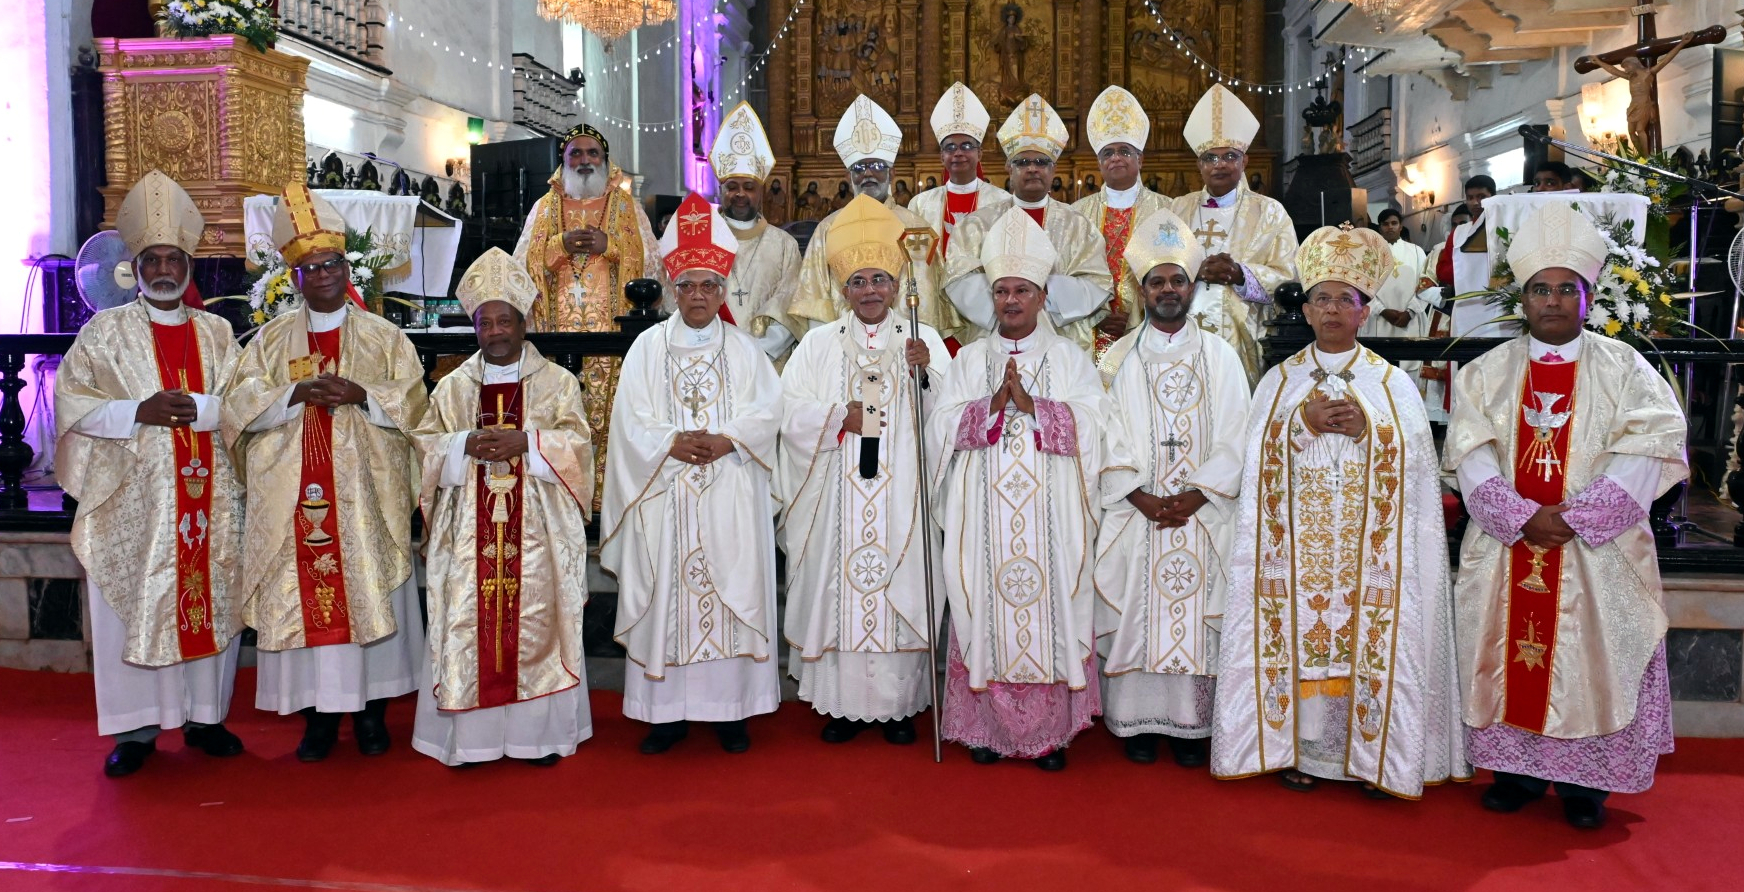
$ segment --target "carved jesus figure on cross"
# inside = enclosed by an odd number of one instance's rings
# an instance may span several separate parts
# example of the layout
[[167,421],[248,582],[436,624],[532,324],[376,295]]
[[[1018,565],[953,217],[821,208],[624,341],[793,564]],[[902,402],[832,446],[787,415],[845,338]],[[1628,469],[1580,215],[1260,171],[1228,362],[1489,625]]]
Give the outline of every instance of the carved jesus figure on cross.
[[1626,113],[1629,138],[1634,149],[1644,154],[1652,154],[1662,150],[1657,91],[1657,74],[1687,47],[1720,43],[1726,37],[1726,29],[1716,26],[1687,33],[1678,38],[1658,39],[1652,4],[1642,4],[1632,10],[1637,19],[1638,40],[1635,44],[1597,55],[1581,56],[1574,61],[1575,71],[1581,74],[1602,70],[1629,83],[1630,99]]

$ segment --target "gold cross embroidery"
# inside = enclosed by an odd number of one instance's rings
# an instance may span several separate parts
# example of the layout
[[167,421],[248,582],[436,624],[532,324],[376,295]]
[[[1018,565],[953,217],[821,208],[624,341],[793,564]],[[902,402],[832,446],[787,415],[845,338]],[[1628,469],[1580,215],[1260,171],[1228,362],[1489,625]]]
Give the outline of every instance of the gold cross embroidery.
[[1207,250],[1212,250],[1213,242],[1229,233],[1220,227],[1217,220],[1213,219],[1205,222],[1202,228],[1193,231],[1193,235],[1200,239],[1203,247]]

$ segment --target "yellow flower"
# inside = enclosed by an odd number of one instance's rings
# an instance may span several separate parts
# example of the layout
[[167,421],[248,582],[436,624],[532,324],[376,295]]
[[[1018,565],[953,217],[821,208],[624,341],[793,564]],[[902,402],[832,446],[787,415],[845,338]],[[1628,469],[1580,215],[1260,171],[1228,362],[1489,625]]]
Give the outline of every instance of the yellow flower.
[[1651,190],[1655,190],[1659,188],[1659,180],[1656,178],[1649,178],[1646,182],[1647,188]]
[[1605,323],[1604,328],[1604,332],[1607,336],[1614,337],[1619,333],[1622,328],[1622,323],[1615,318]]
[[1659,299],[1662,304],[1668,307],[1672,305],[1671,293],[1667,292],[1665,293],[1661,293]]
[[1641,276],[1634,270],[1620,264],[1613,264],[1612,268],[1620,278],[1626,282],[1633,282],[1638,280]]
[[1651,289],[1649,283],[1645,281],[1638,281],[1636,284],[1636,291],[1643,296],[1651,295]]

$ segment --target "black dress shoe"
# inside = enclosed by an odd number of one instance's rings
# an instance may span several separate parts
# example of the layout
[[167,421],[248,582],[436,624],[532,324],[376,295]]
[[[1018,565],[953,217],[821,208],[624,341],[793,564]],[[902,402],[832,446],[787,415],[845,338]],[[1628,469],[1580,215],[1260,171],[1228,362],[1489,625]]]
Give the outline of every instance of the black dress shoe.
[[1146,733],[1124,738],[1124,750],[1126,758],[1137,764],[1151,764],[1157,760],[1158,752],[1159,735]]
[[117,744],[106,758],[104,768],[105,775],[112,778],[124,777],[136,772],[142,767],[147,757],[155,752],[155,742],[126,741]]
[[352,714],[354,733],[360,753],[367,756],[373,756],[385,753],[391,747],[391,740],[385,724],[385,712],[388,702],[385,698],[367,702],[364,710]]
[[305,733],[296,749],[296,757],[303,762],[318,762],[327,758],[336,742],[341,714],[316,712],[312,707],[301,711],[306,721]]
[[1581,829],[1599,829],[1606,823],[1607,812],[1602,802],[1588,798],[1573,798],[1565,797],[1561,799],[1565,819],[1570,826]]
[[525,759],[520,760],[527,764],[540,767],[548,767],[557,765],[563,756],[554,752],[541,757]]
[[643,754],[654,755],[664,753],[688,735],[688,722],[682,721],[653,724],[650,732],[639,745],[639,751]]
[[855,738],[866,726],[862,723],[848,718],[831,718],[822,730],[820,737],[825,743],[843,743],[848,742]]
[[730,722],[714,722],[714,729],[721,747],[727,753],[738,754],[746,752],[750,748],[751,742],[745,720],[739,720]]
[[1177,765],[1188,768],[1194,768],[1203,767],[1208,762],[1208,741],[1204,739],[1185,739],[1169,737],[1169,744],[1173,758]]
[[899,745],[906,745],[913,744],[916,740],[913,716],[905,718],[884,722],[882,729],[884,739],[889,743]]
[[1001,758],[1000,754],[991,749],[975,747],[971,749],[970,753],[972,761],[977,764],[987,765],[998,762]]
[[1542,797],[1542,792],[1533,792],[1518,784],[1499,781],[1490,786],[1483,795],[1481,801],[1484,808],[1501,813],[1509,813],[1516,812],[1527,804]]
[[207,755],[217,757],[229,757],[241,754],[244,750],[244,746],[238,737],[229,731],[221,724],[198,726],[184,725],[183,734],[185,746],[198,749]]
[[1062,771],[1066,766],[1066,756],[1064,748],[1056,749],[1041,757],[1034,760],[1037,767],[1045,771]]

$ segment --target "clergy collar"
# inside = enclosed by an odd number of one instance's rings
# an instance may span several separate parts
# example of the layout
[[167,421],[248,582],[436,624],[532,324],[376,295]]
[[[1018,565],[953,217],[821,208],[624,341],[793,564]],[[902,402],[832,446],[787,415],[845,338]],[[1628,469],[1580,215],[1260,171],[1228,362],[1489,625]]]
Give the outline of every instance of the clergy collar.
[[1115,209],[1126,209],[1134,206],[1143,187],[1141,183],[1136,181],[1130,188],[1123,190],[1117,190],[1104,185],[1103,190],[1107,207]]
[[1321,366],[1329,371],[1337,371],[1353,360],[1357,351],[1361,349],[1360,345],[1354,346],[1349,350],[1333,353],[1323,350],[1316,343],[1312,347],[1314,354]]
[[184,304],[178,304],[175,308],[168,310],[159,309],[141,295],[139,302],[145,309],[151,322],[164,325],[178,325],[187,321],[191,316]]
[[1179,331],[1172,333],[1165,332],[1158,328],[1147,318],[1142,323],[1142,327],[1138,342],[1140,347],[1149,351],[1161,353],[1191,344],[1196,341],[1197,324],[1189,318]]
[[1207,188],[1205,192],[1207,199],[1207,203],[1219,208],[1225,208],[1232,207],[1239,198],[1240,188],[1239,183],[1236,187],[1221,195],[1212,195]]
[[1031,352],[1038,346],[1041,329],[1039,320],[1036,329],[1026,336],[1015,341],[1000,334],[996,335],[1000,354],[1005,355]]
[[526,358],[526,346],[524,343],[522,356],[513,363],[508,365],[494,365],[481,357],[481,363],[483,367],[482,382],[486,384],[514,382],[520,380],[520,373]]
[[308,330],[317,333],[329,331],[341,326],[347,313],[351,307],[350,303],[343,304],[338,310],[326,313],[316,311],[305,303],[305,307],[308,313]]
[[966,194],[979,192],[982,185],[982,180],[977,179],[967,184],[960,185],[948,180],[945,182],[945,187],[948,192],[959,194]]
[[1541,361],[1546,354],[1554,352],[1563,362],[1573,362],[1578,361],[1584,336],[1578,333],[1575,338],[1567,343],[1559,345],[1550,345],[1528,335],[1528,350],[1530,359],[1534,361]]
[[757,226],[762,220],[761,215],[748,221],[743,221],[732,218],[722,214],[722,218],[733,230],[742,231],[749,230]]
[[669,332],[669,342],[682,347],[693,347],[706,346],[713,343],[719,335],[719,331],[724,322],[717,316],[712,318],[708,324],[701,328],[691,328],[681,317],[674,315]]
[[1013,195],[1013,201],[1018,208],[1027,209],[1035,209],[1046,208],[1050,197],[1046,196],[1034,202],[1027,202]]

